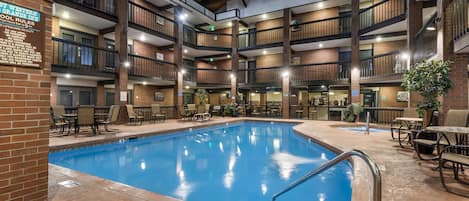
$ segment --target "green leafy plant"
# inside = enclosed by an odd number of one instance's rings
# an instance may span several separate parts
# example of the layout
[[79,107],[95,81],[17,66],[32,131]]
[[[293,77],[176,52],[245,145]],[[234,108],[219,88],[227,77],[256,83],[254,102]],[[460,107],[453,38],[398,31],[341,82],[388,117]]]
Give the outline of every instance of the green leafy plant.
[[407,90],[411,92],[416,92],[423,97],[423,101],[417,104],[417,111],[420,117],[424,116],[424,111],[429,110],[437,110],[441,105],[437,98],[440,96],[446,95],[453,85],[450,76],[451,66],[452,62],[439,60],[437,61],[434,60],[430,61],[423,61],[415,65],[409,70],[405,72],[404,76],[404,80],[402,85]]
[[208,92],[204,89],[197,89],[196,94],[195,92],[195,96],[199,99],[200,103],[200,105],[205,105],[207,103],[208,99]]
[[356,118],[364,111],[364,108],[361,106],[357,104],[351,104],[347,106],[344,112],[344,121],[351,122],[355,122]]

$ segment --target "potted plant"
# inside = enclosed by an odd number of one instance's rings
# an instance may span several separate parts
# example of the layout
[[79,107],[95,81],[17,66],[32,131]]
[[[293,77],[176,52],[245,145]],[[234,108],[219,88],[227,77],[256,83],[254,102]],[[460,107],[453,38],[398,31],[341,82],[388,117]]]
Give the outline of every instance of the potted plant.
[[416,109],[420,117],[424,119],[424,127],[429,122],[430,118],[431,112],[435,110],[438,110],[441,105],[438,99],[439,95],[440,96],[446,95],[451,88],[452,88],[453,84],[450,78],[451,65],[452,61],[433,60],[431,61],[423,61],[414,65],[411,69],[405,72],[404,76],[404,80],[402,85],[407,90],[411,92],[416,92],[424,99],[418,103]]
[[198,112],[206,111],[205,110],[205,104],[207,103],[208,99],[208,92],[204,89],[197,89],[196,93],[195,94],[195,95],[198,99],[199,100],[198,109],[197,107]]
[[351,103],[353,104],[348,105],[345,110],[344,113],[344,121],[350,122],[354,122],[358,120],[359,115],[364,111],[364,108],[358,104]]

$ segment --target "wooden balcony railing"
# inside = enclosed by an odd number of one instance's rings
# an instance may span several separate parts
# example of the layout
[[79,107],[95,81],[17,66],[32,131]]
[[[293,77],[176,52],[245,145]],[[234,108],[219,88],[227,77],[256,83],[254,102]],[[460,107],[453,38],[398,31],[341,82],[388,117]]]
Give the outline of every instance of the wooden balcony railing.
[[406,12],[406,1],[402,0],[384,0],[360,11],[360,29],[364,29],[372,26],[378,24],[382,23],[400,16],[404,16]]
[[175,64],[167,62],[141,56],[137,55],[129,54],[130,67],[129,71],[129,75],[136,76],[145,77],[158,78],[164,80],[168,80],[172,81],[176,80],[177,70]]
[[241,49],[250,48],[254,48],[258,46],[270,45],[280,43],[284,42],[283,41],[283,27],[274,27],[276,28],[271,28],[269,29],[252,31],[238,34],[239,44],[239,48]]
[[118,69],[119,63],[117,51],[109,49],[100,48],[71,41],[53,37],[52,40],[52,65],[54,66],[77,70],[85,72],[116,72],[116,69]]
[[365,107],[363,112],[360,115],[360,121],[365,122],[366,120],[366,115],[369,111],[370,115],[370,123],[384,125],[390,125],[393,121],[395,118],[404,116],[403,115],[404,109],[402,108],[388,107]]
[[456,40],[465,35],[466,35],[469,30],[469,13],[468,8],[469,10],[468,4],[469,0],[453,0],[451,4],[452,9],[453,11],[452,16],[452,20],[453,28],[452,26],[453,34],[453,39]]
[[290,79],[293,81],[308,81],[331,80],[347,80],[349,76],[349,62],[331,62],[329,63],[308,64],[292,65],[290,69]]
[[379,55],[377,55],[369,58],[361,59],[360,74],[361,78],[368,78],[378,76],[388,76],[393,75],[400,74],[404,73],[407,69],[407,63],[406,59],[402,58],[402,56],[399,51],[396,51],[388,53]]
[[229,69],[221,69],[201,68],[197,68],[197,83],[210,84],[230,84],[231,82],[230,75],[232,71]]
[[149,32],[154,32],[158,34],[162,34],[168,38],[174,39],[174,31],[175,21],[167,17],[157,13],[149,9],[135,3],[129,1],[129,22],[132,23]]
[[215,32],[211,32],[199,31],[187,26],[184,26],[184,43],[196,47],[203,47],[224,48],[231,48],[231,42],[232,36],[231,34]]
[[282,71],[285,69],[282,67],[257,67],[255,70],[255,83],[261,83],[259,84],[266,83],[272,83],[281,82],[282,78]]
[[331,18],[318,20],[296,24],[290,26],[292,37],[292,41],[302,40],[309,39],[325,37],[334,36],[346,35],[350,33],[351,19],[350,14],[340,16]]
[[71,4],[81,6],[90,9],[98,11],[105,13],[109,15],[115,16],[115,0],[57,0],[53,1],[62,4],[69,5]]

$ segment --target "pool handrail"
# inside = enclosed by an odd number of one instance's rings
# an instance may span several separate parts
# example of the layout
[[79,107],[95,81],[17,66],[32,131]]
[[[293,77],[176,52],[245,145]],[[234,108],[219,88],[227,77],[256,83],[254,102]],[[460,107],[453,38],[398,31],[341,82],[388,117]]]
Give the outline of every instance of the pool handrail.
[[334,166],[340,162],[348,159],[352,157],[352,156],[356,156],[364,160],[367,165],[371,171],[372,175],[373,183],[372,189],[370,194],[371,198],[371,201],[381,201],[381,176],[380,171],[376,163],[374,163],[366,153],[360,150],[355,149],[342,153],[326,163],[315,169],[310,172],[304,176],[288,185],[287,187],[272,196],[272,201],[274,201],[280,196],[288,192],[313,177]]

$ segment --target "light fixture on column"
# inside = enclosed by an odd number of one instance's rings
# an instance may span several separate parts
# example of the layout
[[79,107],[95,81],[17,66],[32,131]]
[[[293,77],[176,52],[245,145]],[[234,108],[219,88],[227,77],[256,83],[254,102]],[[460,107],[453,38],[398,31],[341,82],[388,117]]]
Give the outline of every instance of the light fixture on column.
[[230,78],[232,79],[236,78],[235,77],[233,73],[230,73]]
[[359,72],[359,68],[357,67],[353,67],[352,69],[352,73],[358,73]]
[[430,26],[426,28],[426,30],[431,31],[435,31],[436,29],[436,27],[432,26]]
[[190,89],[190,87],[189,86],[185,86],[185,89]]
[[180,72],[182,72],[180,73],[184,75],[186,72],[185,68],[184,70],[183,68]]
[[182,21],[183,21],[188,17],[187,13],[182,13],[179,15],[179,19]]
[[126,61],[125,63],[124,61],[124,67],[129,68],[130,66],[130,62]]
[[146,39],[145,35],[143,34],[141,34],[139,38],[140,41],[144,42]]
[[288,77],[290,75],[289,71],[285,70],[287,71],[282,72],[282,77]]
[[409,58],[409,54],[406,52],[402,52],[404,53],[401,53],[400,57],[405,60]]

